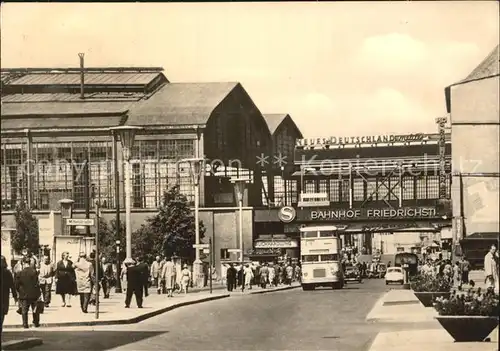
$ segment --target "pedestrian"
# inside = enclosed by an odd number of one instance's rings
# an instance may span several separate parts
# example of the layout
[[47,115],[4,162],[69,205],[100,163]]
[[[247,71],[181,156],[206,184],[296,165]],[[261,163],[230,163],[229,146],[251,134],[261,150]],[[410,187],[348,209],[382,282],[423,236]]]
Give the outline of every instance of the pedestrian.
[[69,258],[69,252],[62,252],[62,258],[56,265],[56,294],[61,295],[62,303],[62,307],[71,307],[71,296],[77,294],[76,287],[76,278],[74,270],[73,262]]
[[292,284],[293,276],[293,272],[294,270],[291,264],[288,264],[285,270],[286,272],[286,284],[290,286]]
[[135,295],[137,307],[139,308],[143,308],[144,279],[141,270],[141,268],[137,266],[135,261],[130,258],[126,258],[124,262],[126,268],[127,286],[125,304],[125,308],[129,308],[131,301],[133,295]]
[[186,293],[187,295],[189,285],[191,281],[191,273],[189,269],[188,268],[187,264],[184,264],[183,268],[181,272],[181,288],[185,295]]
[[103,276],[101,282],[102,287],[103,291],[104,299],[108,299],[110,296],[110,292],[114,277],[113,267],[111,263],[107,262],[107,261],[106,257],[103,257],[101,261],[102,266]]
[[49,307],[51,302],[51,292],[52,288],[53,278],[55,274],[55,270],[53,265],[50,261],[50,259],[48,256],[44,256],[43,261],[40,266],[39,275],[39,281],[42,292],[45,307]]
[[15,277],[14,281],[15,287],[18,293],[18,297],[21,304],[22,324],[25,329],[29,328],[28,319],[28,314],[30,307],[33,314],[33,324],[36,328],[40,326],[40,314],[37,306],[37,302],[41,295],[41,291],[38,279],[38,274],[35,268],[31,266],[31,261],[29,257],[24,257],[24,267]]
[[153,286],[157,288],[157,293],[160,294],[162,293],[162,280],[161,278],[163,266],[163,261],[162,261],[160,256],[156,256],[155,260],[152,264],[151,267],[151,271],[150,273],[153,284]]
[[122,289],[125,293],[126,292],[128,284],[127,281],[127,267],[125,263],[123,262],[122,261],[121,270],[121,277],[120,275]]
[[461,265],[462,279],[462,283],[464,284],[468,284],[469,282],[469,277],[470,263],[464,255],[461,260]]
[[234,288],[236,288],[236,278],[237,272],[232,263],[231,264],[230,262],[229,267],[226,272],[227,288],[227,289],[229,292],[233,291]]
[[453,285],[456,287],[461,287],[462,283],[461,278],[462,278],[462,274],[459,261],[456,261],[454,266],[453,267]]
[[10,292],[16,304],[18,303],[18,297],[17,292],[14,285],[14,279],[12,273],[9,271],[6,259],[2,254],[1,259],[1,286],[2,290],[1,303],[1,312],[0,319],[1,317],[0,326],[0,334],[3,329],[3,322],[9,310]]
[[148,297],[149,293],[148,291],[149,285],[150,270],[147,263],[146,263],[142,257],[137,257],[136,259],[137,265],[136,263],[137,268],[141,274],[142,283],[144,291],[144,297]]
[[165,288],[168,297],[172,297],[175,288],[176,278],[176,270],[175,266],[170,257],[169,257],[163,265],[158,279],[161,281]]
[[[89,256],[87,260],[92,266],[91,278],[91,292],[89,304],[96,306],[96,297],[100,292],[102,281],[104,276],[103,267],[101,263],[96,256],[95,251],[92,251]],[[98,275],[96,275],[96,268],[98,272],[97,271]]]
[[498,255],[496,246],[492,245],[489,251],[484,258],[485,282],[488,288],[493,288],[497,293],[499,289],[499,282],[498,259]]
[[253,272],[249,265],[250,264],[247,264],[244,269],[244,288],[248,287],[249,290],[253,289],[252,288],[252,282],[253,276],[254,278]]
[[435,275],[435,269],[432,265],[432,263],[430,259],[427,259],[426,263],[422,266],[421,271],[422,274]]
[[269,281],[269,270],[268,265],[267,263],[263,263],[263,265],[261,269],[260,270],[260,280],[261,288],[265,289],[266,288]]
[[271,263],[268,268],[268,272],[269,278],[268,278],[270,286],[272,287],[275,285],[276,281],[276,271],[273,265]]
[[78,261],[74,265],[75,269],[76,283],[77,287],[77,291],[80,297],[80,303],[81,309],[83,313],[88,313],[88,306],[89,306],[92,289],[92,282],[95,278],[94,270],[91,262],[87,258],[84,252],[80,253]]

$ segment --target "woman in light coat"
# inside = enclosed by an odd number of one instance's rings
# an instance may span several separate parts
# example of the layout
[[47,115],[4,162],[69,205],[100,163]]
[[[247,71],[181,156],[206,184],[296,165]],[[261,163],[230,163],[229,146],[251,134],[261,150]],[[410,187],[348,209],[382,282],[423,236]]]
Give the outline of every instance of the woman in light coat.
[[181,272],[181,291],[185,293],[183,294],[187,294],[189,284],[191,280],[191,273],[189,269],[188,268],[187,264],[185,264]]
[[247,264],[244,269],[244,280],[245,288],[252,289],[252,285],[251,285],[253,277],[254,277],[253,271],[248,264]]
[[92,265],[87,259],[85,253],[81,253],[78,260],[74,265],[75,269],[76,283],[77,287],[77,291],[80,297],[80,305],[83,313],[87,313],[89,304],[92,287],[91,280],[92,282],[93,270]]
[[176,280],[176,269],[175,265],[169,257],[163,265],[162,270],[160,275],[160,279],[164,281],[164,285],[167,292],[167,297],[172,297],[173,292],[175,288]]

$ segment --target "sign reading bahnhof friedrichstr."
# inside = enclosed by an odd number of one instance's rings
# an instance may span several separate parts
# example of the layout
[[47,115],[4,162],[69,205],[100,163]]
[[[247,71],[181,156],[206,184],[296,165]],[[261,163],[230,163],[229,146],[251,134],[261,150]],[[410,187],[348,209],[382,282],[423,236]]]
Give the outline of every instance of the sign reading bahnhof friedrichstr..
[[324,221],[347,220],[365,220],[388,219],[407,219],[430,218],[434,218],[437,216],[435,208],[429,207],[405,207],[396,209],[384,208],[380,209],[372,208],[344,209],[326,209],[304,210],[297,210],[297,221]]

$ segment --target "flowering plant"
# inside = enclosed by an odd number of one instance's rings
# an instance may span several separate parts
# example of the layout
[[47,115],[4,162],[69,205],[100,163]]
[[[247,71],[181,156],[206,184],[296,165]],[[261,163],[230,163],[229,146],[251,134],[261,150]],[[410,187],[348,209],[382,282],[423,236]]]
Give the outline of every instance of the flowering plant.
[[411,280],[411,288],[416,292],[449,292],[452,287],[452,282],[446,277],[441,275],[437,275],[425,273],[420,273]]
[[448,299],[441,297],[436,299],[434,303],[434,307],[440,316],[498,316],[500,311],[499,308],[499,295],[495,293],[491,287],[484,292],[479,288],[476,292],[470,289],[466,292],[458,292],[454,291]]

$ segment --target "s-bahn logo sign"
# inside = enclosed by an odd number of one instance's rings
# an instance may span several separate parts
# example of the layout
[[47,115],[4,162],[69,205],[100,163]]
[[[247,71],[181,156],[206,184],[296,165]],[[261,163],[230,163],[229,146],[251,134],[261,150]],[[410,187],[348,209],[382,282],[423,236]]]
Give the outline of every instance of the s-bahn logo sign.
[[278,217],[280,220],[281,221],[285,223],[289,223],[293,221],[296,217],[296,211],[293,207],[289,206],[285,206],[281,208],[280,208],[278,212]]

